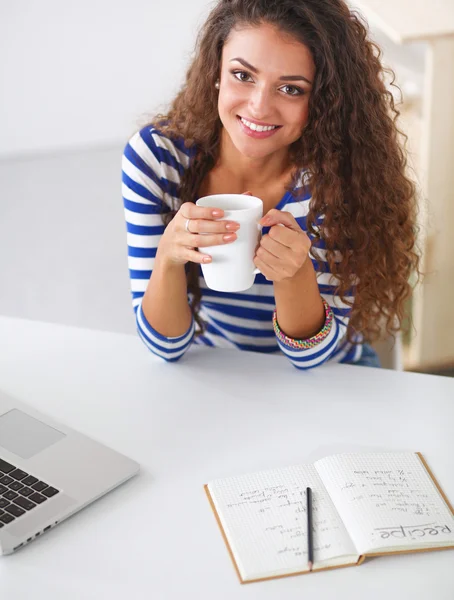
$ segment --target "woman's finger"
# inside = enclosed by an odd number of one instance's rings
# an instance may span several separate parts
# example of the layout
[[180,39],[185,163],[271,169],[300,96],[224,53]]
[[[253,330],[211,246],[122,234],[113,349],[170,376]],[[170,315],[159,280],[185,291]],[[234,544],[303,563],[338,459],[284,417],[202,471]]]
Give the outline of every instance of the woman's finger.
[[[215,221],[203,219],[190,219],[188,225],[188,229],[190,233],[196,233],[200,234],[211,233],[219,233],[236,232],[240,227],[239,223],[232,221],[223,221],[225,220]],[[186,229],[186,222],[185,220],[183,228]]]
[[210,263],[212,260],[211,256],[197,251],[189,248],[185,248],[182,254],[182,258],[183,260],[195,263],[204,264]]
[[262,226],[266,226],[283,225],[295,231],[301,231],[301,229],[297,222],[295,218],[290,212],[277,210],[278,209],[272,209],[261,219],[260,223]]
[[268,250],[262,246],[257,250],[256,257],[257,258],[267,265],[268,268],[276,271],[280,270],[284,271],[286,265],[279,257],[272,253]]
[[260,244],[261,248],[267,251],[274,256],[282,260],[289,260],[292,255],[292,249],[274,239],[268,234],[264,235],[262,238]]
[[186,202],[179,208],[178,214],[183,220],[190,219],[205,219],[210,220],[222,218],[224,215],[224,211],[215,207],[204,207],[198,206],[191,202]]
[[294,249],[296,244],[298,240],[298,236],[302,234],[301,233],[287,227],[283,227],[279,225],[271,227],[268,234],[269,239],[273,240],[288,248]]
[[179,241],[180,244],[189,247],[194,248],[223,245],[234,241],[238,238],[235,233],[216,234],[210,234],[202,235],[183,232]]
[[274,269],[266,262],[260,257],[257,254],[254,259],[254,265],[258,268],[261,273],[267,280],[272,281],[278,277],[278,275]]

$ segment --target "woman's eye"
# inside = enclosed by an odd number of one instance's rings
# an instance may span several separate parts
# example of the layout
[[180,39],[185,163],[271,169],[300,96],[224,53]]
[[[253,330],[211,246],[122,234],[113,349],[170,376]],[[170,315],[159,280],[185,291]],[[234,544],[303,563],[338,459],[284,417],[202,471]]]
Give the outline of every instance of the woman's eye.
[[239,81],[245,82],[251,79],[250,75],[247,72],[243,71],[234,71],[233,74]]
[[285,95],[296,96],[304,94],[304,90],[301,89],[295,86],[290,85],[286,85],[281,88],[282,90],[286,90],[287,91],[283,92],[287,94]]
[[[284,90],[285,95],[292,96],[299,96],[304,94],[305,92],[304,90],[298,87],[291,85],[286,85],[278,89]],[[253,81],[252,77],[248,72],[240,70],[231,71],[235,78],[241,82],[249,82]]]

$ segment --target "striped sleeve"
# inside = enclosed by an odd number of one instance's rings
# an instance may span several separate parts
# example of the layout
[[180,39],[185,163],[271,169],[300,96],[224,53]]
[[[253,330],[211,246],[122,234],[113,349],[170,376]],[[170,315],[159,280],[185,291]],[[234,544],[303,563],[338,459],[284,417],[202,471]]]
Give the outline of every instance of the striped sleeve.
[[133,308],[135,312],[137,329],[140,337],[151,352],[167,361],[177,361],[190,346],[194,338],[195,326],[193,319],[188,331],[180,337],[169,338],[162,335],[151,327],[142,310],[142,302],[153,268],[158,245],[164,231],[162,214],[170,210],[184,164],[188,159],[186,155],[175,147],[172,142],[149,126],[134,134],[124,149],[122,160],[122,192],[127,232],[128,262]]
[[[317,263],[313,260],[321,297],[326,301],[332,312],[332,321],[331,327],[326,337],[311,347],[300,349],[296,349],[278,337],[277,340],[279,347],[297,369],[304,370],[316,367],[330,360],[341,362],[347,351],[351,351],[350,345],[346,343],[346,335],[352,307],[341,299],[336,293],[336,278],[328,270],[328,262],[321,260],[322,270],[317,270]],[[345,300],[353,303],[354,294],[353,288]],[[321,259],[324,255],[323,250],[319,250],[318,254]],[[310,342],[313,339],[305,340]]]

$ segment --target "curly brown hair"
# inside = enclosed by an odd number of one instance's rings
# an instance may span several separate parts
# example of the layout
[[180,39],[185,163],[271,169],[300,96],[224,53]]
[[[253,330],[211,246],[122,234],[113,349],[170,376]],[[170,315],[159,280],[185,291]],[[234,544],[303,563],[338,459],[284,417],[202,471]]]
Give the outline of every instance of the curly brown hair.
[[[307,46],[311,51],[316,71],[309,103],[309,116],[303,134],[289,149],[295,175],[287,190],[292,192],[297,173],[304,169],[308,175],[312,197],[307,218],[308,232],[313,238],[313,255],[318,259],[317,246],[323,241],[330,270],[338,279],[337,294],[351,307],[346,297],[354,286],[355,295],[348,332],[350,341],[355,342],[354,332],[360,332],[369,342],[377,339],[382,331],[392,334],[402,328],[407,299],[411,293],[410,276],[418,273],[419,259],[416,249],[416,212],[415,185],[407,176],[405,147],[401,142],[407,139],[395,124],[400,114],[384,80],[384,74],[393,72],[381,66],[381,49],[367,38],[367,26],[360,15],[350,10],[343,0],[220,0],[209,15],[199,34],[195,55],[187,72],[186,81],[165,115],[157,115],[151,123],[166,134],[182,137],[188,146],[196,145],[197,150],[181,181],[179,192],[181,202],[196,202],[201,184],[218,159],[222,124],[218,116],[216,81],[219,77],[223,46],[233,28],[270,24]],[[188,291],[193,295],[191,306],[199,326],[203,328],[197,313],[200,300],[199,265],[191,263],[188,267]],[[322,228],[315,226],[320,215],[324,216]],[[165,217],[167,223],[179,207]]]

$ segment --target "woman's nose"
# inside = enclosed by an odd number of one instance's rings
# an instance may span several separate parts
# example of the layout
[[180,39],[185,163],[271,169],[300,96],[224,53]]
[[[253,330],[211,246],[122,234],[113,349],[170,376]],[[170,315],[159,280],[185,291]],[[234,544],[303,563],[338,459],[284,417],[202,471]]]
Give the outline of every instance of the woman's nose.
[[251,92],[249,100],[249,107],[251,116],[259,120],[264,120],[270,113],[271,103],[270,92],[263,87],[256,86]]

